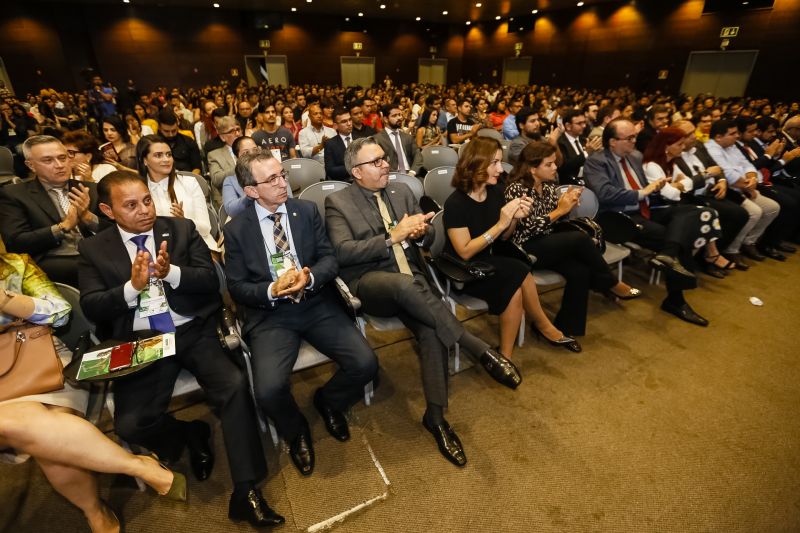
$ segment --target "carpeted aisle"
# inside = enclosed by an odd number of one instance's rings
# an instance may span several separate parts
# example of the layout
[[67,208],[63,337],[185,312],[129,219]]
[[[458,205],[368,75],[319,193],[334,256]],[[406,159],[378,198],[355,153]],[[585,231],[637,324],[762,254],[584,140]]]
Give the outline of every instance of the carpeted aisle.
[[[529,335],[514,356],[525,378],[517,392],[498,386],[477,366],[452,377],[448,419],[463,441],[469,462],[462,470],[441,459],[433,439],[419,424],[424,408],[417,362],[407,333],[371,335],[382,365],[382,381],[370,408],[361,403],[352,412],[353,440],[341,444],[328,437],[311,403],[311,392],[329,376],[330,367],[321,367],[294,376],[295,396],[311,422],[317,449],[317,470],[310,480],[297,475],[287,457],[265,442],[271,473],[263,493],[288,521],[279,531],[300,531],[357,504],[387,494],[332,527],[347,533],[587,531],[642,532],[800,532],[800,343],[795,339],[800,317],[800,257],[793,256],[785,263],[767,261],[720,281],[701,276],[702,288],[687,295],[694,308],[713,322],[708,329],[688,325],[658,310],[664,287],[647,286],[643,276],[628,268],[625,279],[647,291],[643,299],[617,304],[592,296],[588,335],[581,340],[585,352],[576,355],[544,344]],[[247,526],[232,524],[226,519],[229,484],[218,425],[202,403],[177,412],[180,418],[201,417],[214,423],[219,458],[213,477],[202,484],[190,479],[190,506],[177,506],[131,489],[129,484],[105,475],[102,492],[127,517],[127,533],[254,531]],[[0,530],[11,533],[88,532],[78,512],[52,491],[32,463],[0,467]],[[496,318],[481,316],[467,318],[466,327],[496,343]],[[558,291],[542,295],[547,310],[554,311],[561,296]],[[387,487],[369,453],[367,443],[391,484]],[[763,308],[749,304],[750,295],[764,300]]]

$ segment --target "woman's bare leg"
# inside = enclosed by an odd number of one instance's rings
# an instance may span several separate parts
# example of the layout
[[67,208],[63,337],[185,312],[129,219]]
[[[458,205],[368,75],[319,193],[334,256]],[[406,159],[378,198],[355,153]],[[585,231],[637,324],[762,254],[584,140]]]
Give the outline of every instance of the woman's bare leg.
[[522,290],[520,287],[512,297],[504,311],[499,316],[500,338],[500,344],[499,348],[501,353],[509,359],[512,355],[515,342],[522,318],[523,308],[523,303]]

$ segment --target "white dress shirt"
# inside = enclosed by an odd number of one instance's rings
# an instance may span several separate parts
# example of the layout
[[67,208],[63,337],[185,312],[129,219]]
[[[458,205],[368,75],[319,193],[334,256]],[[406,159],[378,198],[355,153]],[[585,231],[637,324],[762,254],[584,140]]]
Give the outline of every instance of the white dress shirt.
[[[219,251],[216,241],[211,234],[211,225],[205,197],[196,178],[192,175],[177,173],[174,185],[174,191],[178,202],[182,203],[182,207],[185,218],[192,220],[199,234],[210,250]],[[158,182],[154,182],[148,176],[148,185],[158,216],[172,216],[171,211],[172,202],[168,192],[168,179],[164,179]]]
[[[127,251],[132,264],[137,254],[138,249],[135,243],[130,239],[140,234],[130,233],[117,226],[119,233]],[[132,283],[129,279],[123,286],[123,292],[125,300],[129,308],[136,308],[138,304],[139,291],[133,287]],[[177,289],[180,284],[181,278],[181,270],[179,266],[172,264],[168,273],[162,281],[169,284],[173,289]],[[153,262],[157,256],[153,231],[152,229],[147,232],[140,235],[148,235],[145,243],[145,247],[151,255],[151,262]],[[150,329],[149,319],[138,317],[138,313],[134,314],[133,330],[136,331]],[[176,327],[190,321],[194,317],[189,317],[178,314],[170,308],[170,312],[173,322]]]

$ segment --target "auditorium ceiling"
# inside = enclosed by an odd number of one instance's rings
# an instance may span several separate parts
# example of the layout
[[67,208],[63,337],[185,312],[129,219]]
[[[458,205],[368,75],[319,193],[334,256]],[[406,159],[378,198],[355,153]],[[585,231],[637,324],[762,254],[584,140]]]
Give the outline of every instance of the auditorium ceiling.
[[[486,21],[515,16],[531,15],[535,9],[540,15],[550,11],[569,9],[585,9],[595,4],[627,3],[632,0],[546,0],[340,0],[127,0],[85,0],[78,2],[67,0],[41,0],[65,4],[85,3],[90,4],[127,4],[131,6],[188,6],[213,8],[219,5],[218,9],[256,11],[262,13],[284,13],[288,15],[338,15],[352,17],[376,18],[415,20],[419,17],[423,21],[430,21],[442,23],[464,23],[468,21]],[[657,0],[669,2],[673,0]]]

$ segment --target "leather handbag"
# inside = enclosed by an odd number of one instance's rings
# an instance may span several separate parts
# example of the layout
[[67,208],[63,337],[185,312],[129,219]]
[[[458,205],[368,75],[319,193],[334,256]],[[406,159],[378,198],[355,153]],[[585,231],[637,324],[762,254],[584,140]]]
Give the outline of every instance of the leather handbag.
[[495,267],[489,263],[481,261],[464,261],[446,252],[441,252],[435,262],[435,266],[439,270],[446,276],[454,281],[461,283],[467,283],[487,278],[495,274]]
[[568,231],[578,231],[583,233],[590,237],[600,252],[604,254],[606,246],[603,229],[598,223],[591,219],[586,217],[580,217],[578,218],[558,221],[553,227],[553,232]]
[[64,389],[63,367],[54,347],[51,327],[32,324],[21,321],[15,321],[5,327],[0,335],[0,401],[8,400],[30,395],[44,393]]

